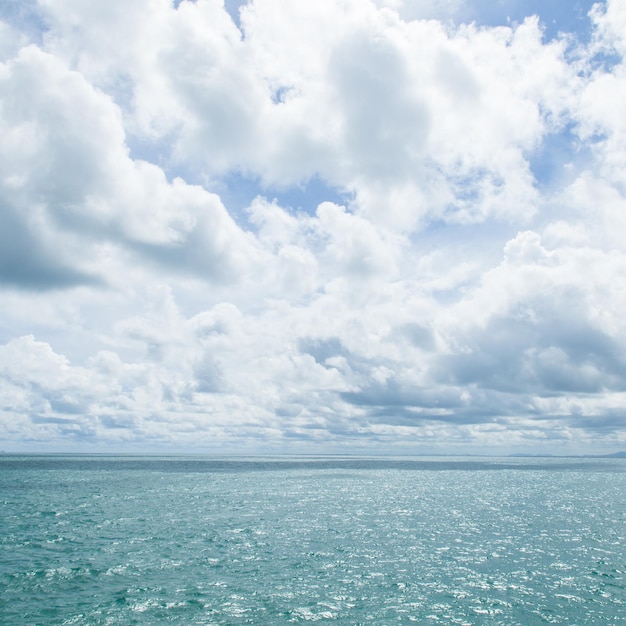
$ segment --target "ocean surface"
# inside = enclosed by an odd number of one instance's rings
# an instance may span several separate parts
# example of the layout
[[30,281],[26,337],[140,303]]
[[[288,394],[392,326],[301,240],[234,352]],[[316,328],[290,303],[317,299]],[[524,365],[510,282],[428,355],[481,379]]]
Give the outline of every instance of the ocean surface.
[[0,455],[0,625],[294,624],[312,622],[345,624],[574,625],[626,625],[626,459],[397,458],[245,458]]

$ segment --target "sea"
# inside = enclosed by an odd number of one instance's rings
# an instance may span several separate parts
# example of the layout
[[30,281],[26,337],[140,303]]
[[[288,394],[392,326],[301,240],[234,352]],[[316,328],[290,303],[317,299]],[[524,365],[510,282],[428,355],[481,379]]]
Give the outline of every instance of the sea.
[[303,623],[465,625],[626,625],[626,458],[436,458],[120,456],[2,455],[0,459],[0,625],[271,625]]

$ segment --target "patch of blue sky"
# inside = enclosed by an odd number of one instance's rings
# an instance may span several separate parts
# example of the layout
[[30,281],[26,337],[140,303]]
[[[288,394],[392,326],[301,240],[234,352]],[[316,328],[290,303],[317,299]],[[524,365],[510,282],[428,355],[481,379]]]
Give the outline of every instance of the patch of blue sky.
[[503,248],[506,242],[516,236],[521,225],[500,219],[490,219],[485,221],[465,222],[456,222],[445,219],[432,219],[424,224],[423,228],[411,233],[410,240],[413,248],[420,251],[425,256],[435,253],[449,254],[451,264],[455,264],[455,259],[469,260],[481,267],[490,267],[498,264],[502,258]]
[[314,176],[307,181],[298,185],[293,185],[285,188],[269,187],[264,195],[272,200],[274,197],[280,206],[291,209],[297,212],[304,212],[310,214],[314,214],[319,204],[326,201],[342,205],[349,203],[351,196],[334,187],[330,186],[318,176]]
[[239,12],[241,7],[247,4],[247,0],[224,0],[224,7],[231,17],[234,23],[241,29],[240,16]]
[[303,213],[314,215],[319,204],[326,201],[344,205],[349,202],[349,196],[340,190],[329,185],[318,176],[313,177],[307,181],[300,184],[282,187],[264,185],[258,177],[243,174],[239,172],[233,172],[221,177],[209,186],[205,185],[208,190],[220,195],[222,201],[233,217],[241,224],[247,224],[247,209],[256,197],[262,197],[270,201],[275,201],[281,207],[294,213]]
[[286,86],[281,86],[273,91],[272,95],[272,99],[275,105],[276,104],[282,103],[286,101],[285,100],[291,88]]
[[[225,10],[229,13],[234,23],[240,28],[240,17],[239,12],[240,8],[248,3],[248,0],[223,0]],[[172,0],[173,6],[177,9],[181,3],[186,2],[195,2],[195,0]],[[12,0],[17,2],[18,0]]]
[[624,61],[624,59],[618,52],[607,50],[599,50],[590,60],[590,69],[593,71],[601,71],[610,72]]
[[247,209],[256,197],[265,195],[260,180],[256,177],[233,171],[210,182],[205,185],[207,190],[219,195],[222,202],[231,215],[238,223],[249,227]]
[[553,0],[474,0],[467,2],[461,12],[462,21],[474,21],[477,25],[486,26],[495,26],[515,24],[520,24],[527,16],[537,15],[544,29],[544,36],[548,41],[559,37],[560,33],[570,33],[575,35],[580,42],[588,42],[592,32],[592,25],[588,15],[596,0],[577,0],[573,1]]
[[37,0],[2,0],[0,3],[0,20],[28,37],[29,41],[38,45],[42,44],[44,33],[49,29],[41,13]]
[[484,184],[487,183],[494,188],[498,188],[503,186],[505,182],[503,178],[496,176],[486,168],[474,168],[471,172],[464,174],[446,176],[453,189],[455,197],[459,203],[464,204],[478,201],[483,197],[484,191]]
[[590,160],[591,156],[589,141],[582,142],[576,131],[576,126],[570,123],[558,132],[551,133],[545,136],[542,142],[535,151],[527,155],[528,162],[538,188],[544,191],[555,189],[571,181]]
[[174,139],[172,135],[165,135],[156,139],[148,139],[141,135],[136,135],[127,131],[125,140],[129,151],[129,155],[131,159],[145,161],[156,165],[162,169],[170,182],[177,177],[183,178],[187,182],[201,184],[196,175],[190,170],[181,166],[176,165],[172,157],[172,151],[174,144]]

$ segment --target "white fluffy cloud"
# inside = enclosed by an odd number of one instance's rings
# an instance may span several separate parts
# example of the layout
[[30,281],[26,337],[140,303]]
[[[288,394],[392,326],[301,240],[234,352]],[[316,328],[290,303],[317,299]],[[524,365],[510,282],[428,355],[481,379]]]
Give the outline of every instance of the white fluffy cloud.
[[[241,33],[218,1],[182,2],[176,11],[167,1],[143,2],[141,19],[129,17],[124,3],[112,2],[96,16],[84,3],[47,0],[45,6],[55,28],[47,36],[50,48],[120,100],[130,100],[128,128],[147,140],[163,134],[172,135],[168,157],[213,176],[232,169],[253,173],[270,184],[297,184],[316,174],[356,197],[356,207],[374,221],[411,229],[425,216],[463,222],[480,221],[494,214],[523,220],[535,211],[536,198],[526,156],[560,120],[568,105],[578,73],[564,58],[565,41],[544,44],[538,19],[530,18],[515,27],[480,29],[474,26],[446,27],[435,20],[403,20],[393,8],[379,7],[366,0],[342,3],[320,2],[312,6],[280,0],[259,0],[243,8]],[[131,35],[128,25],[139,24]]]
[[[166,264],[170,269],[183,268],[206,277],[224,278],[236,273],[255,247],[236,226],[217,197],[178,178],[169,183],[161,168],[151,163],[130,159],[125,145],[121,112],[108,96],[89,84],[79,72],[69,70],[58,59],[34,46],[22,48],[18,56],[4,64],[0,80],[0,94],[3,104],[0,122],[4,139],[0,159],[3,175],[1,191],[5,206],[3,218],[7,222],[1,272],[5,282],[34,285],[106,281],[106,258],[114,245],[126,252]],[[92,241],[92,254],[85,256],[85,240]],[[24,254],[24,248],[31,248],[31,254]]]
[[[588,17],[589,42],[567,33],[548,38],[540,15],[497,25],[463,22],[481,10],[481,4],[354,0],[308,3],[256,0],[243,4],[237,21],[218,0],[83,3],[72,0],[41,0],[28,15],[0,22],[0,367],[0,436],[6,449],[168,449],[278,451],[610,451],[626,442],[623,419],[625,330],[619,313],[626,308],[624,231],[626,129],[622,113],[626,99],[624,8],[615,0],[595,6]],[[314,180],[321,182],[300,207],[279,199]],[[224,201],[239,191],[252,198],[243,208]]]

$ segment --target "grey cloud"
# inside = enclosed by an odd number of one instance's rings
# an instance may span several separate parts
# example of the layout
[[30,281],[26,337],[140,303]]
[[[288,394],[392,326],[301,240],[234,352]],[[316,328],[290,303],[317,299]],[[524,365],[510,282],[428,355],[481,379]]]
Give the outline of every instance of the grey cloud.
[[52,248],[50,244],[46,245],[6,204],[0,207],[0,283],[22,289],[43,290],[67,288],[82,285],[102,285],[102,279],[71,267],[63,261],[63,252]]
[[410,344],[425,351],[433,351],[435,348],[435,338],[431,329],[423,325],[416,323],[409,323],[398,327],[392,333],[393,338],[401,341],[408,340]]
[[359,406],[400,407],[411,407],[431,409],[455,409],[461,407],[462,403],[457,392],[440,388],[408,388],[404,385],[394,380],[389,380],[384,384],[372,383],[356,392],[342,392],[341,397],[346,401]]
[[290,405],[285,405],[277,407],[274,412],[277,416],[285,418],[292,418],[297,416],[302,412],[302,406],[295,404]]
[[62,396],[54,398],[48,398],[52,412],[68,415],[79,415],[84,414],[86,405],[71,398],[69,399],[65,396]]
[[494,316],[484,328],[474,328],[459,340],[464,349],[456,354],[442,357],[436,367],[438,379],[457,385],[471,385],[507,392],[526,392],[534,390],[547,395],[566,392],[595,393],[605,389],[622,390],[626,388],[626,365],[615,340],[594,325],[581,301],[583,293],[560,293],[556,292],[528,304],[524,316],[515,311],[506,315]]
[[30,418],[31,422],[35,424],[48,424],[65,425],[76,424],[79,422],[74,419],[63,417],[52,416],[38,415],[32,415]]
[[562,417],[571,427],[583,429],[587,431],[596,432],[612,433],[622,431],[626,425],[626,411],[622,407],[618,408],[606,410],[599,414],[592,415],[578,414],[580,415],[572,414]]
[[[551,422],[557,422],[568,427],[586,431],[591,434],[596,433],[609,434],[622,432],[626,424],[626,412],[622,407],[608,408],[586,412],[582,405],[574,404],[568,411],[556,412],[537,412],[529,417],[543,430],[545,424]],[[583,401],[590,397],[582,394],[577,397]]]
[[150,243],[124,238],[127,246],[137,254],[161,267],[177,273],[192,274],[204,279],[225,283],[236,279],[237,273],[236,262],[231,250],[220,250],[201,229],[195,228],[182,241],[167,243]]
[[[363,422],[399,426],[422,426],[428,423],[437,422],[453,425],[498,424],[505,424],[512,418],[524,417],[533,419],[540,414],[532,405],[528,396],[493,392],[478,395],[474,389],[471,400],[466,403],[455,400],[454,395],[458,398],[463,392],[462,387],[450,392],[451,397],[446,399],[440,390],[433,389],[424,391],[423,395],[418,394],[412,395],[406,394],[400,399],[406,402],[389,401],[389,394],[384,393],[377,397],[370,389],[363,394],[343,394],[343,399],[364,409],[364,415],[359,419]],[[567,422],[570,416],[558,416],[560,422]],[[437,396],[441,397],[441,402],[435,401]]]
[[514,411],[505,398],[488,397],[483,394],[475,394],[471,403],[465,403],[461,397],[463,390],[459,388],[449,387],[412,388],[402,383],[392,379],[383,384],[373,382],[363,387],[358,391],[341,393],[341,399],[365,410],[366,422],[415,426],[431,421],[447,422],[457,424],[470,424],[490,422],[503,415],[509,415]]
[[102,426],[108,429],[119,429],[121,430],[135,428],[135,420],[133,417],[126,414],[118,414],[112,415],[101,415],[97,417]]
[[394,377],[383,383],[371,381],[363,385],[358,391],[340,393],[343,400],[364,410],[367,422],[414,426],[433,421],[461,425],[499,422],[509,418],[522,416],[533,418],[541,414],[532,402],[531,394],[517,392],[511,393],[502,390],[482,389],[475,385],[443,386],[439,383],[422,387],[412,386]]
[[221,391],[222,385],[222,373],[220,368],[213,357],[209,355],[205,355],[201,362],[194,367],[194,372],[196,383],[196,390],[201,393],[217,393]]
[[408,407],[381,407],[372,409],[367,412],[368,422],[380,423],[397,426],[421,426],[428,422],[440,422],[461,425],[489,423],[496,421],[500,416],[487,414],[483,412],[473,411],[458,411],[443,413],[424,411],[417,412]]

